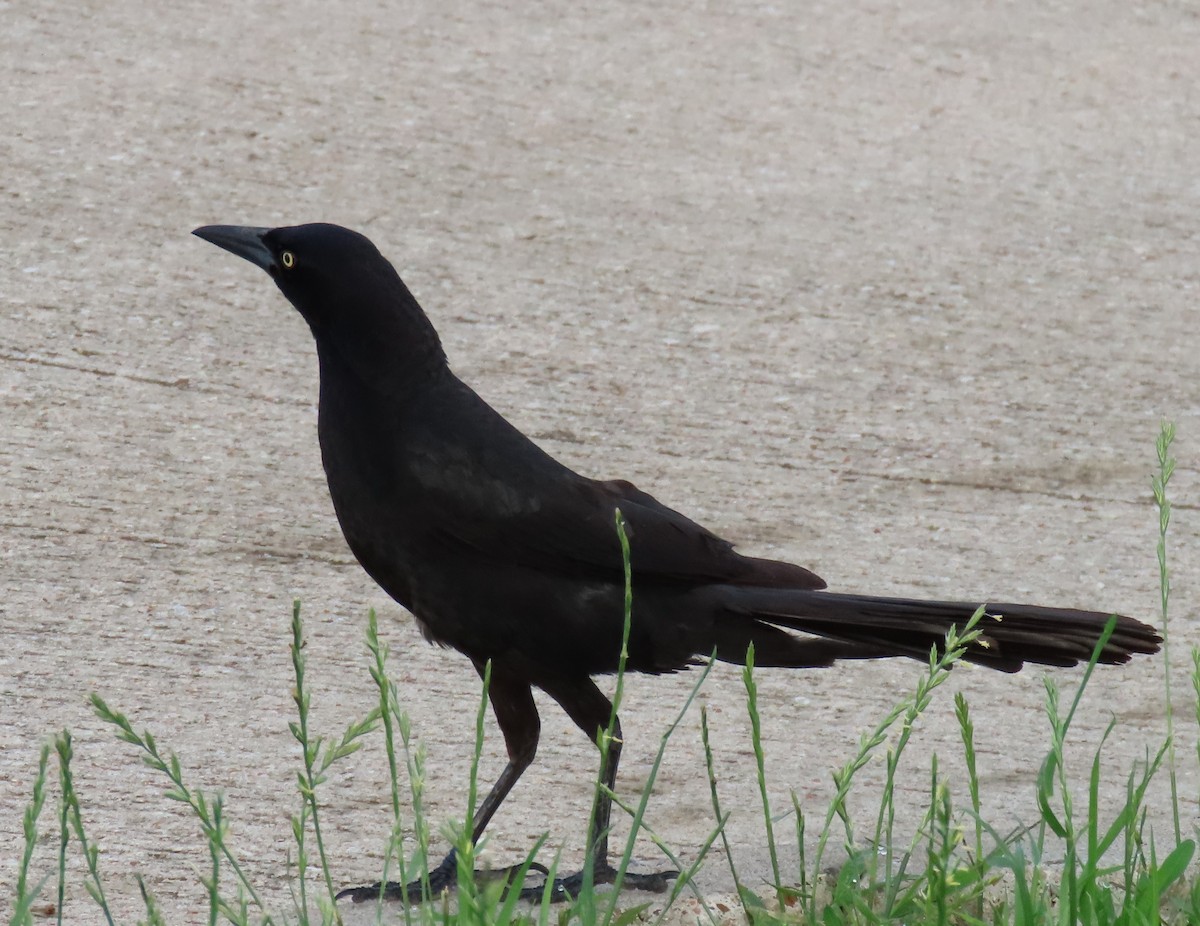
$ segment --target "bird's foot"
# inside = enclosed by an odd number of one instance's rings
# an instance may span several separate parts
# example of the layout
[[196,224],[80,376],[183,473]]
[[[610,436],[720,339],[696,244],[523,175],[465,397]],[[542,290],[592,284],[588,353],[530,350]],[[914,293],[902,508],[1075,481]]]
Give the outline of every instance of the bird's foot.
[[[626,871],[621,881],[621,890],[637,889],[655,893],[662,893],[668,890],[670,881],[678,877],[679,872],[674,870],[666,870],[646,875]],[[555,903],[576,897],[584,884],[584,872],[580,871],[562,878],[556,878],[550,891],[550,900]],[[612,884],[616,881],[617,870],[606,862],[598,862],[594,868],[592,878],[593,885]],[[522,888],[520,896],[524,900],[539,901],[545,894],[545,884],[537,887]]]
[[[432,899],[457,888],[458,878],[456,851],[452,849],[439,865],[429,872],[427,895],[423,879],[404,884],[399,882],[378,882],[367,886],[344,889],[335,896],[338,901],[347,898],[356,903],[379,900],[419,903],[427,896]],[[506,868],[474,872],[475,883],[503,880],[507,881],[517,876],[523,866],[519,865]],[[533,861],[527,870],[549,876],[548,868]],[[537,896],[540,896],[541,888],[537,888]],[[523,888],[522,896],[526,896]]]

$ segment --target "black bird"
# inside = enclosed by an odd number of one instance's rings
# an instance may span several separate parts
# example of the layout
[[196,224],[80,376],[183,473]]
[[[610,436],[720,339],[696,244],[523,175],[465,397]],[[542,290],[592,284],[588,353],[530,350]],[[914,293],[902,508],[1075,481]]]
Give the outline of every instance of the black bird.
[[[823,579],[797,565],[740,555],[724,540],[624,480],[598,481],[576,474],[535,445],[451,372],[435,329],[392,266],[366,237],[332,224],[274,228],[205,226],[194,233],[264,269],[307,322],[315,339],[320,368],[319,441],[332,500],[347,543],[368,574],[413,615],[428,640],[465,653],[480,674],[491,660],[490,700],[510,761],[473,818],[475,841],[534,757],[541,727],[531,688],[546,692],[590,738],[607,726],[612,706],[591,677],[616,671],[623,632],[623,563],[613,518],[619,507],[630,533],[634,605],[627,669],[650,674],[674,672],[714,653],[722,662],[743,663],[751,643],[759,666],[820,667],[838,660],[907,656],[924,660],[952,626],[962,627],[979,607],[973,602],[927,601],[825,592]],[[1088,659],[1110,615],[1100,612],[991,602],[981,635],[964,659],[1004,672],[1018,671],[1026,662],[1067,667]],[[1120,616],[1099,660],[1112,665],[1159,650],[1160,637],[1152,627]],[[610,800],[598,800],[590,830],[595,847],[595,883],[612,881],[607,849]],[[419,897],[419,886],[388,883],[342,892],[356,899]],[[628,876],[626,886],[662,890],[675,872]],[[435,892],[455,883],[453,852],[431,875]],[[611,788],[615,781],[621,742],[619,728],[600,777]],[[555,883],[559,896],[577,890],[581,873]]]

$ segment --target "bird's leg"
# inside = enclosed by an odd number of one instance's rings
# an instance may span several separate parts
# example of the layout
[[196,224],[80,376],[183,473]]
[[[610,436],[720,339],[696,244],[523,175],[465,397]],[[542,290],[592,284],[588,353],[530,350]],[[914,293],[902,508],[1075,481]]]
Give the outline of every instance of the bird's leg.
[[[607,752],[601,747],[602,760],[599,777],[602,787],[597,797],[589,831],[589,839],[592,845],[592,883],[596,885],[614,883],[617,871],[608,860],[608,839],[610,827],[612,800],[623,741],[619,718],[613,718],[613,729]],[[590,679],[560,685],[542,686],[564,709],[574,722],[601,746],[601,738],[605,737],[612,712],[612,704]],[[622,889],[638,889],[656,892],[667,891],[669,881],[677,877],[679,871],[666,870],[651,874],[625,873],[622,879]],[[557,901],[576,896],[584,882],[584,871],[555,880],[550,899]],[[536,899],[542,896],[544,888],[524,888],[522,898]]]
[[[472,845],[477,843],[495,813],[534,758],[540,734],[540,720],[529,683],[493,667],[488,694],[498,724],[504,736],[509,759],[505,768],[477,810],[472,823]],[[395,882],[378,882],[372,885],[342,890],[336,899],[348,898],[357,903],[383,897],[388,900],[405,900],[411,903],[423,900],[424,888],[421,879],[406,884]],[[429,894],[434,897],[455,887],[457,883],[457,852],[452,848],[439,865],[429,872]],[[478,879],[510,877],[520,866],[475,874]],[[534,863],[530,869],[546,874],[547,868]],[[484,665],[476,661],[476,669],[483,676]]]

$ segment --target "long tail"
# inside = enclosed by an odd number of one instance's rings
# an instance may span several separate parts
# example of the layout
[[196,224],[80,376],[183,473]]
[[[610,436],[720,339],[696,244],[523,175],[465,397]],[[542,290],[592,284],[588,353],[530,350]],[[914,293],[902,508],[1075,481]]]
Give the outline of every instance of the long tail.
[[[827,665],[835,660],[907,656],[925,660],[933,646],[940,646],[952,625],[961,630],[979,607],[978,603],[915,600],[789,589],[766,589],[728,586],[718,624],[717,658],[742,663],[748,642],[755,642],[756,664],[793,667]],[[1026,663],[1069,667],[1089,660],[1111,613],[1004,603],[989,603],[978,627],[982,632],[963,655],[965,660],[1005,672],[1016,672]],[[1099,656],[1101,664],[1123,664],[1134,655],[1157,653],[1162,639],[1155,629],[1133,618],[1117,615],[1116,627]],[[780,628],[811,634],[818,639],[796,637]]]

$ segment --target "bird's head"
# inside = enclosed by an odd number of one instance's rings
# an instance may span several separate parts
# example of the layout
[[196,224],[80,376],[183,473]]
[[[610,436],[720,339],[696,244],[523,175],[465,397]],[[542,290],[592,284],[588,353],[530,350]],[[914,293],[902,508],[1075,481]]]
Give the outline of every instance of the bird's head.
[[359,304],[357,315],[368,309],[375,293],[386,294],[402,285],[393,267],[364,235],[336,225],[320,223],[279,228],[216,225],[197,228],[193,234],[249,261],[267,272],[287,298],[315,329],[324,328],[355,311],[356,306],[346,304],[356,300]]
[[309,324],[324,360],[334,351],[344,362],[375,381],[415,372],[411,364],[444,363],[440,342],[429,320],[389,262],[368,238],[357,232],[332,224],[319,223],[275,228],[221,225],[203,226],[192,233],[265,269],[285,296]]

